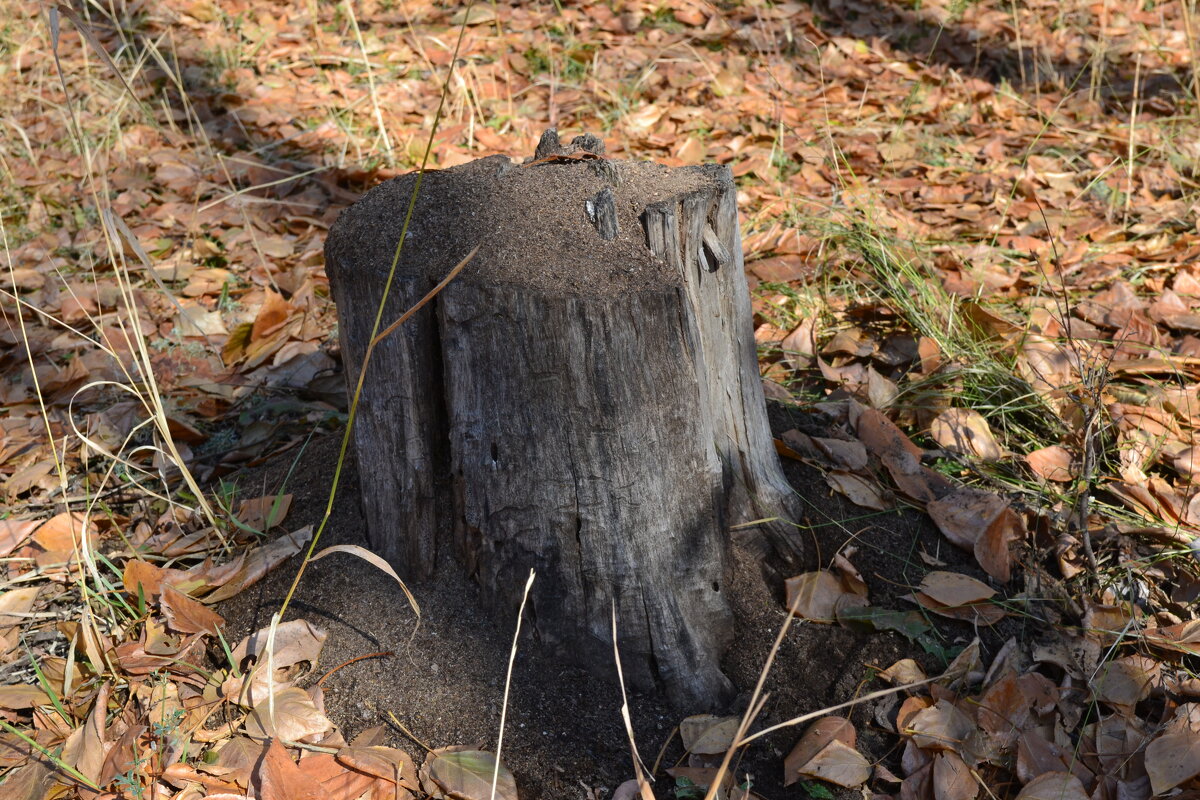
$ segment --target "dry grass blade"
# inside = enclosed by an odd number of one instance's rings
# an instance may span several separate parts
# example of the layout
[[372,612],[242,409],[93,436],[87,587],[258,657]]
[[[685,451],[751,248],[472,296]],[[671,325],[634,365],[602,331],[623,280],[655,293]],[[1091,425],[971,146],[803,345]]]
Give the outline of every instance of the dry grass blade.
[[614,599],[612,605],[612,633],[614,658],[622,699],[622,705],[620,711],[626,734],[630,747],[634,771],[639,794],[643,800],[656,800],[636,745],[625,687],[618,643],[617,631],[616,604]]
[[535,579],[535,572],[531,570],[523,591],[521,603],[518,610],[517,621],[507,667],[503,701],[502,706],[491,787],[490,800],[495,800],[500,772],[503,741],[512,677],[513,668],[518,648],[519,639],[525,606],[532,586]]
[[374,566],[388,575],[399,585],[415,614],[419,626],[421,615],[421,611],[419,605],[407,586],[386,560],[359,545],[332,545],[311,556],[309,562],[314,562],[329,555],[336,553],[345,553],[359,558]]
[[780,730],[807,722],[843,709],[850,708],[860,704],[901,692],[906,691],[941,680],[941,675],[923,680],[876,691],[848,701],[798,716],[756,732],[752,735],[739,737],[735,742],[733,749],[744,746],[759,738]]
[[54,37],[56,44],[58,37],[58,25],[57,14],[61,13],[70,20],[88,44],[105,65],[120,82],[136,105],[140,102],[123,74],[117,66],[85,20],[71,7],[60,4],[50,9],[50,19]]

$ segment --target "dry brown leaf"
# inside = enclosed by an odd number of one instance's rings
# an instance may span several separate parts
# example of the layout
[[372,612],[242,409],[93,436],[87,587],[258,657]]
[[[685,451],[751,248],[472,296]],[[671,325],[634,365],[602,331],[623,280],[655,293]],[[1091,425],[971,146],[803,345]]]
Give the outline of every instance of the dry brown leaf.
[[267,531],[283,522],[290,510],[293,498],[292,493],[283,495],[269,495],[245,500],[240,503],[235,515],[244,525],[257,531]]
[[884,499],[882,491],[872,480],[856,474],[837,470],[833,470],[825,473],[824,477],[828,485],[833,489],[846,497],[855,504],[861,507],[878,511],[884,511],[891,507]]
[[958,754],[952,751],[944,751],[934,755],[932,781],[935,800],[972,800],[979,794],[979,785],[968,766]]
[[38,525],[38,520],[32,519],[25,519],[10,518],[0,520],[0,558],[5,557],[21,546]]
[[884,455],[881,460],[899,489],[910,498],[920,503],[926,504],[947,494],[955,488],[945,477],[922,465],[913,457],[905,453],[898,456]]
[[28,709],[37,706],[50,704],[50,697],[44,690],[39,687],[27,684],[9,684],[0,686],[0,709],[12,710],[12,711]]
[[881,409],[889,407],[900,393],[896,384],[876,371],[873,367],[868,367],[867,374],[867,398],[872,408]]
[[933,421],[930,431],[931,437],[941,446],[947,450],[979,458],[985,461],[997,461],[1004,455],[1003,450],[995,439],[984,417],[974,410],[959,408],[949,408],[938,415]]
[[263,760],[257,771],[260,800],[327,800],[327,795],[320,783],[303,773],[277,739],[273,739]]
[[275,692],[269,701],[260,702],[252,708],[246,718],[245,733],[255,738],[277,738],[292,742],[310,742],[334,728],[333,724],[317,706],[306,690],[293,686]]
[[1013,557],[1012,546],[1023,538],[1025,528],[1021,518],[1010,506],[1003,509],[997,517],[990,523],[982,536],[976,540],[973,550],[976,560],[989,576],[1000,583],[1006,583],[1011,579]]
[[1069,772],[1052,772],[1038,776],[1024,786],[1017,796],[1017,800],[1090,800],[1089,796],[1078,778]]
[[1033,472],[1043,479],[1056,482],[1068,482],[1075,479],[1076,472],[1072,455],[1066,448],[1058,445],[1052,445],[1031,452],[1025,456],[1025,460]]
[[903,597],[936,614],[976,625],[990,626],[997,623],[1006,616],[1006,612],[997,605],[985,602],[953,606],[946,606],[921,592],[917,592]]
[[[813,778],[831,783],[846,788],[855,788],[864,784],[871,777],[871,766],[865,757],[851,746],[834,737],[810,758],[804,761],[799,761],[790,768],[785,765],[785,785],[794,782],[802,777]],[[802,739],[797,748],[804,744]]]
[[679,731],[686,752],[702,755],[719,755],[727,751],[737,733],[741,717],[733,716],[723,717],[710,714],[689,716],[680,722]]
[[811,723],[785,759],[784,766],[784,776],[785,786],[794,783],[804,775],[803,769],[812,759],[832,741],[839,741],[851,748],[856,744],[856,732],[854,727],[846,718],[835,716],[826,716],[818,719]]
[[[370,792],[377,779],[372,776],[350,768],[337,760],[333,755],[325,753],[310,753],[301,758],[298,765],[300,770],[308,777],[318,782],[331,800],[355,800]],[[399,796],[404,797],[404,790],[400,789]]]
[[950,750],[961,753],[964,744],[975,728],[974,723],[960,710],[946,699],[940,699],[933,706],[917,711],[907,722],[904,729],[918,747],[931,750]]
[[132,598],[139,597],[139,586],[142,596],[149,602],[157,602],[164,585],[184,587],[184,591],[202,585],[186,572],[181,570],[160,567],[144,560],[130,559],[124,565],[123,588]]
[[271,630],[269,626],[247,636],[233,650],[234,663],[242,664],[248,656],[254,656],[254,670],[244,682],[241,693],[235,701],[248,708],[266,701],[272,689],[289,686],[301,664],[315,665],[325,644],[326,632],[304,619],[295,619],[282,622],[275,628],[275,650],[270,660],[276,672],[272,677],[267,671],[267,644],[271,639]]
[[784,359],[793,370],[805,369],[809,367],[815,354],[815,317],[808,317],[801,321],[799,325],[786,335],[780,344]]
[[1159,681],[1160,672],[1158,663],[1146,657],[1134,655],[1107,662],[1100,667],[1090,686],[1095,699],[1107,704],[1120,714],[1127,717],[1132,715],[1136,704],[1150,695],[1152,686]]
[[811,442],[826,458],[832,467],[853,472],[864,470],[868,464],[868,455],[865,447],[860,441],[815,437],[811,437]]
[[926,575],[919,587],[920,591],[941,605],[953,607],[977,603],[995,596],[996,591],[979,580],[960,573],[944,571],[933,571]]
[[489,752],[463,747],[439,748],[429,753],[421,770],[421,781],[427,791],[439,790],[445,795],[463,800],[489,800],[492,796],[493,776],[499,774],[494,797],[502,800],[519,800],[514,777],[502,763],[497,766],[496,756]]
[[78,512],[62,512],[41,524],[32,535],[33,541],[46,551],[53,552],[70,552],[83,541],[84,536],[91,541],[97,534],[96,526],[89,518],[86,522],[84,515]]
[[943,497],[929,502],[926,508],[927,512],[944,535],[957,546],[966,550],[971,550],[993,521],[1008,505],[1008,501],[992,492],[962,486]]
[[879,410],[859,406],[855,426],[858,437],[872,454],[880,458],[889,455],[897,457],[907,453],[914,460],[919,460],[924,451],[909,440],[907,436]]
[[336,756],[337,760],[350,768],[367,774],[375,778],[398,784],[413,791],[419,790],[417,773],[415,764],[409,755],[401,749],[378,745],[356,745],[340,749]]
[[789,578],[785,582],[787,608],[794,609],[799,617],[818,622],[832,622],[836,620],[838,608],[844,609],[851,605],[866,605],[866,598],[852,589],[840,576],[824,569]]
[[925,680],[926,675],[917,662],[910,658],[906,658],[898,661],[879,673],[879,677],[895,685],[914,683]]
[[224,625],[224,619],[218,614],[170,585],[163,587],[160,599],[160,605],[168,624],[172,629],[181,633],[208,633],[216,636],[219,632],[220,626]]
[[31,611],[42,587],[38,586],[27,586],[0,593],[0,655],[4,655],[18,644],[21,629],[29,621],[25,615]]
[[1155,795],[1160,795],[1200,775],[1200,733],[1189,729],[1161,735],[1149,744],[1145,753],[1145,768]]
[[1073,750],[1064,748],[1048,741],[1035,730],[1029,730],[1021,733],[1017,739],[1017,753],[1016,772],[1021,783],[1028,783],[1039,775],[1050,772],[1072,772],[1082,779],[1090,781],[1092,777],[1090,771],[1082,764]]
[[299,552],[312,536],[312,525],[300,529],[274,539],[266,545],[252,550],[241,564],[238,570],[213,592],[203,598],[205,603],[215,603],[234,596],[255,583],[290,556]]

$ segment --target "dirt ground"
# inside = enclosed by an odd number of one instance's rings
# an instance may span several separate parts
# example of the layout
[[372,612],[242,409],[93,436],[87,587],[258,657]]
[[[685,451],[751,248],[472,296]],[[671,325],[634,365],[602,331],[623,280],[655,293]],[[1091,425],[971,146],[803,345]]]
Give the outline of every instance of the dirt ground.
[[[421,760],[423,748],[389,722],[387,711],[430,748],[466,743],[495,748],[513,620],[498,621],[478,607],[475,588],[451,567],[431,581],[408,585],[422,607],[421,625],[413,635],[415,618],[395,582],[360,559],[338,554],[312,564],[288,613],[311,621],[330,635],[312,681],[342,662],[382,650],[393,654],[351,663],[326,681],[326,709],[348,737],[366,728],[387,723],[394,743]],[[527,637],[516,659],[503,756],[525,800],[605,797],[632,774],[628,744],[622,729],[619,686],[553,660]],[[789,460],[784,471],[811,511],[806,523],[823,566],[850,539],[859,550],[851,559],[869,585],[871,605],[904,610],[914,607],[902,600],[931,568],[951,569],[987,580],[969,557],[950,546],[924,515],[911,510],[870,513],[831,494],[817,471]],[[793,624],[764,687],[769,696],[757,729],[885,687],[872,675],[903,657],[913,657],[933,674],[946,664],[897,633],[860,633],[836,625]],[[739,623],[737,637],[722,666],[741,691],[730,713],[743,709],[784,617],[782,594],[764,585],[759,564],[746,548],[739,548],[732,599]],[[302,455],[286,491],[296,494],[288,528],[320,522],[336,460],[338,438],[315,440]],[[265,624],[281,602],[300,560],[295,559],[222,607],[233,642]],[[630,695],[631,714],[642,758],[651,765],[670,738],[661,763],[665,769],[681,758],[681,746],[671,732],[684,715],[653,696]],[[783,758],[802,732],[792,728],[753,744],[738,768],[738,782],[751,774],[756,791],[766,799],[795,796],[797,788],[783,789]],[[899,773],[900,740],[881,726],[894,700],[858,705],[848,714],[859,730],[859,751]],[[330,524],[320,545],[365,544],[356,470],[351,457]],[[239,478],[242,492],[277,491],[291,464],[277,463]],[[820,430],[821,419],[799,408],[772,408],[772,427]],[[969,625],[930,619],[938,627],[937,643],[949,649],[967,644],[975,634]],[[982,631],[985,664],[1007,637],[1026,634],[1011,617],[992,630]],[[672,779],[660,771],[656,790],[659,798],[671,798]],[[945,562],[945,567],[929,566],[920,554]]]

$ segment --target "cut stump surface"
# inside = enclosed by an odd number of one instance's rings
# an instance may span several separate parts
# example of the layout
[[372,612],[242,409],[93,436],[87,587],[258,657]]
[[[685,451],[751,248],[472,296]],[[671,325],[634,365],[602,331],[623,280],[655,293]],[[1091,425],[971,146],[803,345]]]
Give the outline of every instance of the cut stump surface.
[[[383,317],[385,326],[414,304],[477,244],[480,252],[433,302],[375,348],[354,432],[370,542],[403,574],[431,574],[439,559],[455,554],[479,582],[484,600],[511,621],[530,569],[536,570],[529,621],[539,639],[598,672],[611,674],[613,608],[625,678],[639,688],[661,687],[681,707],[707,707],[727,700],[731,687],[718,665],[734,625],[726,598],[731,526],[761,518],[778,557],[793,566],[802,562],[802,545],[785,520],[798,518],[767,427],[730,172],[719,166],[678,168],[554,154],[522,167],[499,155],[443,171],[426,173]],[[348,379],[355,386],[416,177],[409,174],[377,187],[341,216],[329,234],[326,253]]]

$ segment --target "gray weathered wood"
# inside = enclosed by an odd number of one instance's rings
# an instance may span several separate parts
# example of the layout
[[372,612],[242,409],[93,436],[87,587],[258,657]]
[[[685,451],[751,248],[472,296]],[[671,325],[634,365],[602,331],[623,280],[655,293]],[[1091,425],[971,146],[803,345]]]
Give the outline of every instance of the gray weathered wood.
[[[732,688],[719,666],[734,625],[726,598],[732,525],[766,517],[797,518],[768,430],[742,262],[733,181],[724,166],[666,170],[655,165],[611,161],[514,166],[497,157],[427,176],[383,322],[393,320],[477,243],[481,253],[434,302],[377,349],[368,376],[355,436],[370,542],[404,574],[431,574],[450,547],[478,580],[484,601],[511,619],[531,567],[539,574],[531,598],[531,627],[541,641],[601,673],[612,673],[611,614],[615,605],[625,677],[636,687],[661,686],[679,705],[695,709],[727,700]],[[348,376],[353,386],[401,226],[413,178],[403,177],[375,189],[337,220],[325,250]],[[781,559],[797,563],[803,553],[794,529],[781,523],[770,529]],[[596,198],[603,195],[605,223],[596,222]],[[557,135],[541,143],[553,160]]]

